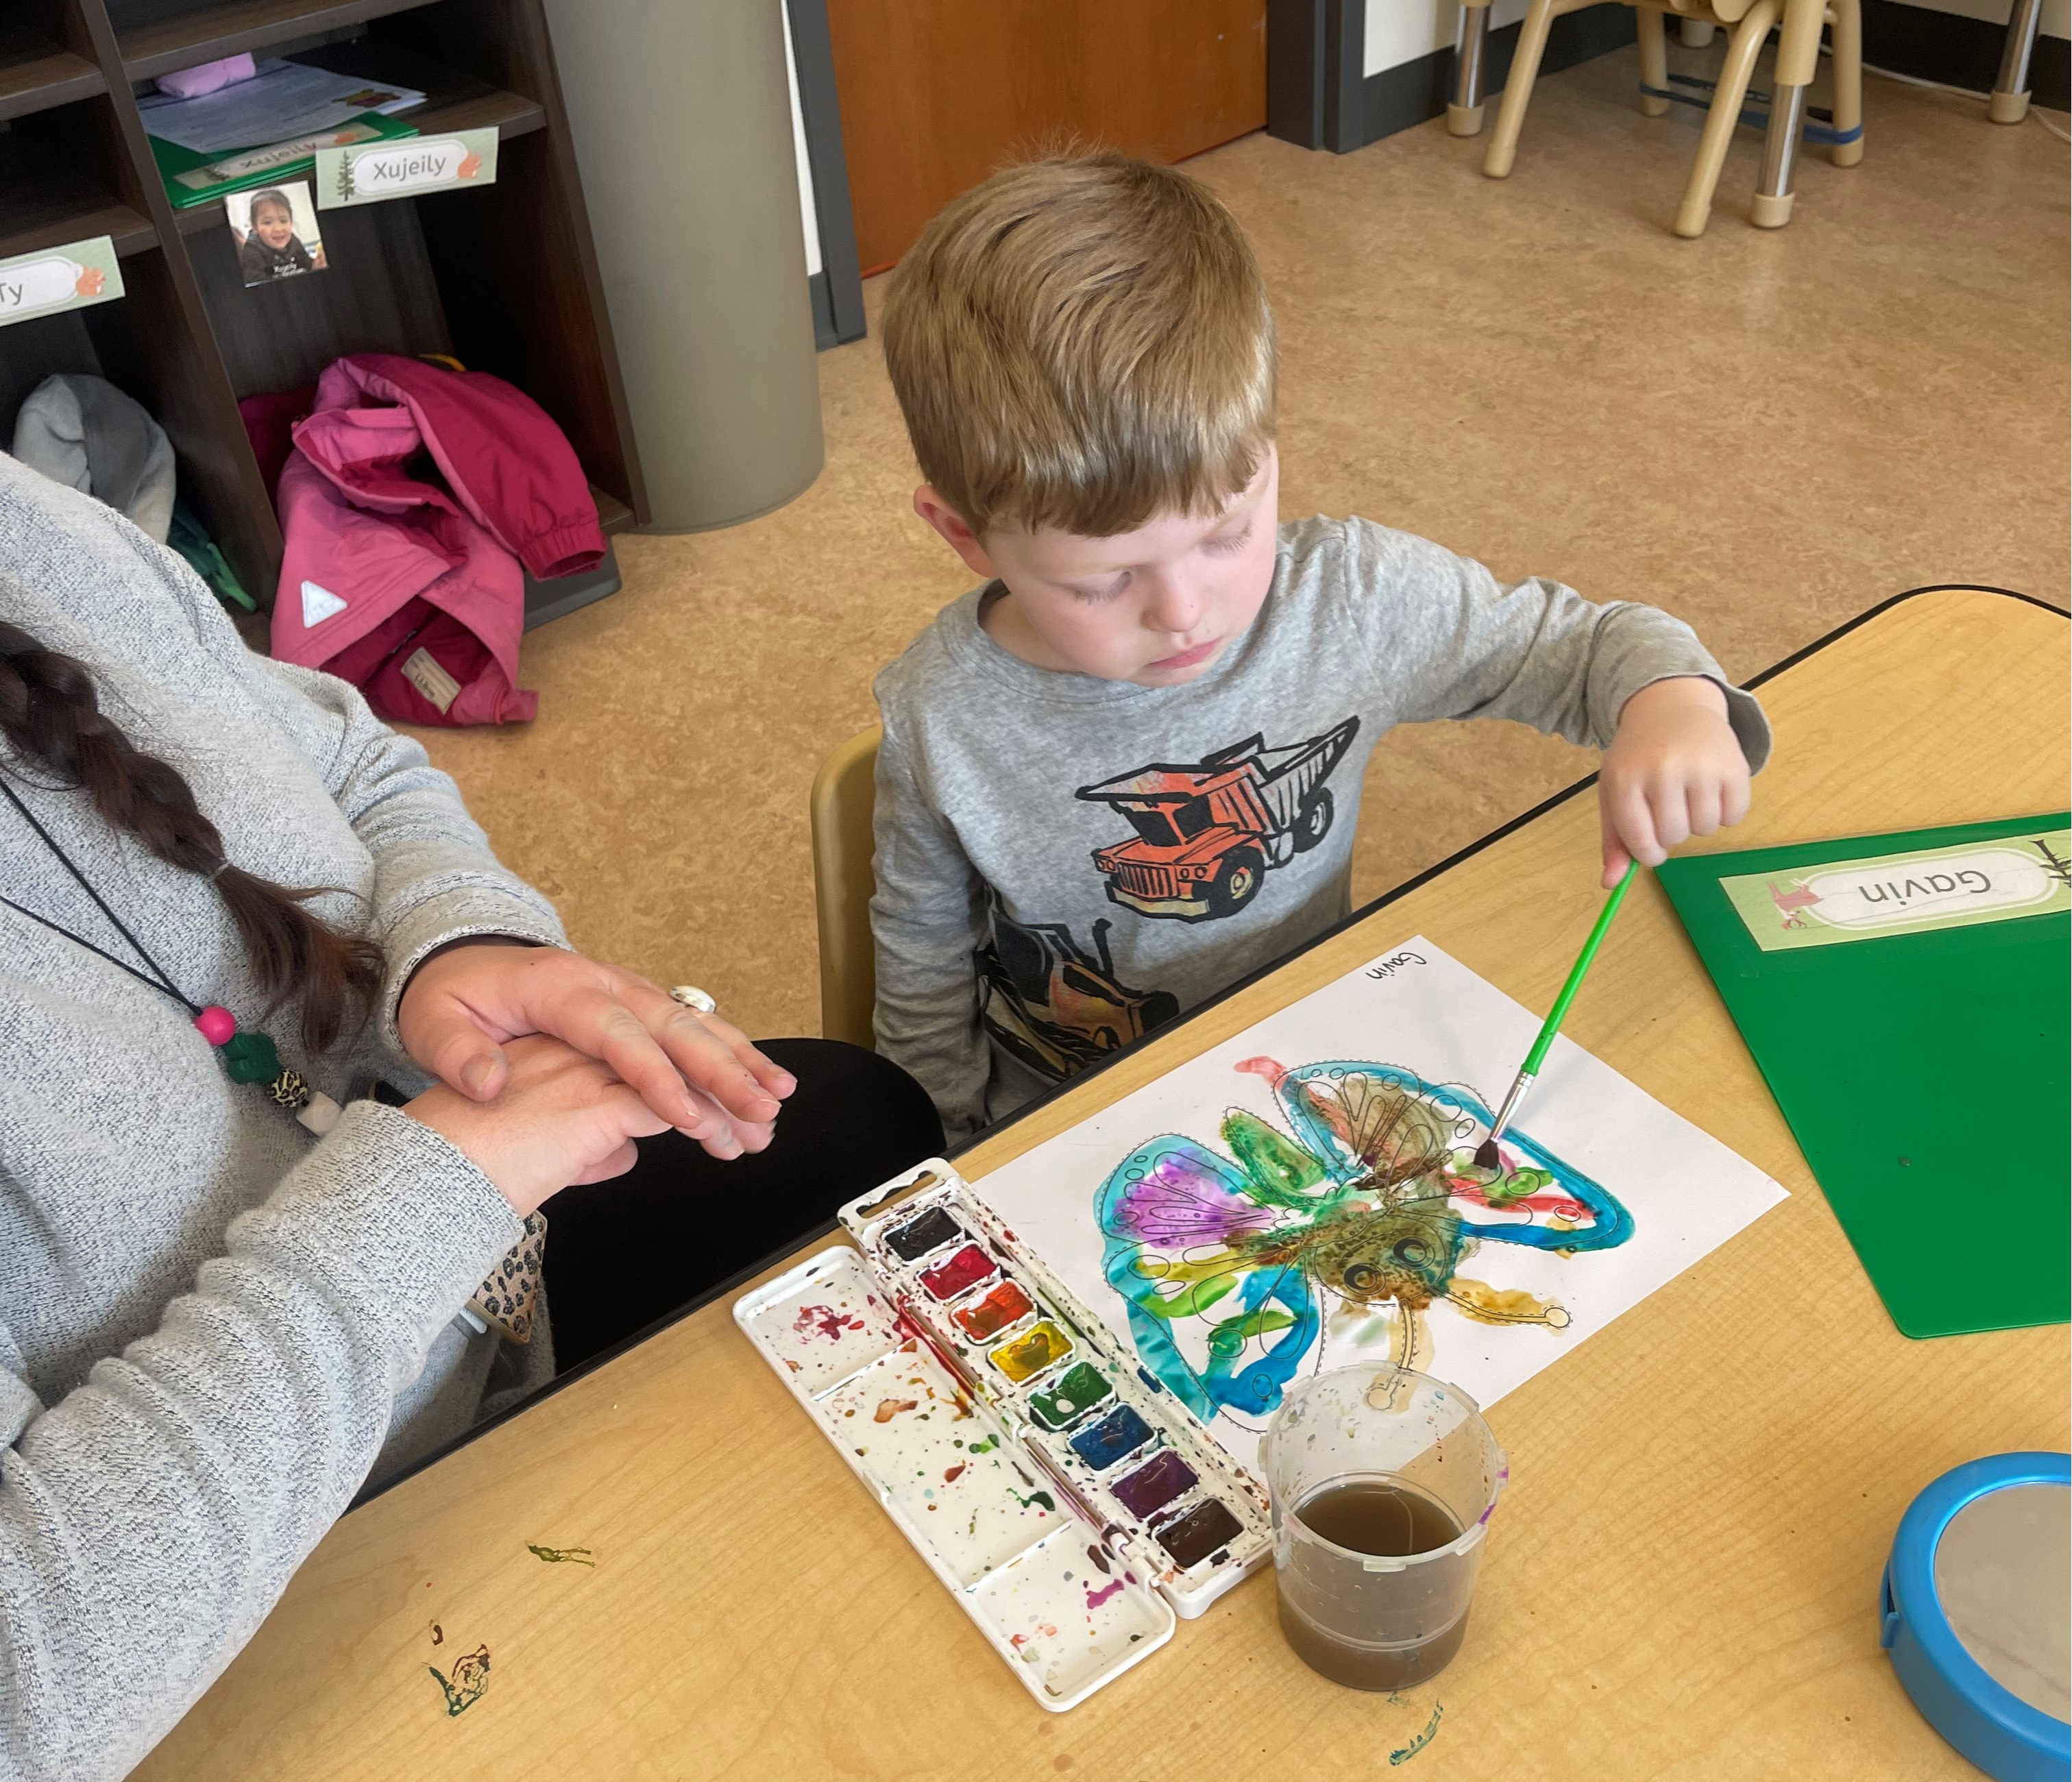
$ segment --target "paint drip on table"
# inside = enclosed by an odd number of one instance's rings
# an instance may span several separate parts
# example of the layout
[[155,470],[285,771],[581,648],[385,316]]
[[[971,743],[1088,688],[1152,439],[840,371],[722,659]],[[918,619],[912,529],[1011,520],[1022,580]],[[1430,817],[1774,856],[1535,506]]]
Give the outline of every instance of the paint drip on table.
[[1416,1756],[1429,1745],[1436,1735],[1443,1717],[1443,1706],[1435,1703],[1431,1715],[1420,1732],[1404,1746],[1392,1750],[1388,1758],[1391,1767],[1399,1767]]
[[443,1672],[433,1665],[426,1667],[443,1692],[448,1717],[457,1717],[482,1697],[489,1685],[491,1664],[489,1651],[485,1644],[451,1660],[450,1670]]

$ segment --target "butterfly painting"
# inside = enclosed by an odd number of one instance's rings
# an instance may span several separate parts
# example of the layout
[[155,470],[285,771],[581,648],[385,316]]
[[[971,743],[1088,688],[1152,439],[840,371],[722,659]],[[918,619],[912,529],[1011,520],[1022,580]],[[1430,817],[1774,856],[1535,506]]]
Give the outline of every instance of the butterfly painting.
[[1221,1152],[1182,1135],[1161,1136],[1136,1149],[1104,1182],[1095,1199],[1106,1281],[1124,1300],[1132,1336],[1143,1364],[1205,1421],[1225,1410],[1244,1419],[1271,1413],[1298,1370],[1319,1365],[1326,1330],[1361,1349],[1383,1345],[1397,1366],[1420,1365],[1431,1345],[1424,1314],[1439,1301],[1483,1324],[1565,1329],[1569,1316],[1560,1304],[1476,1277],[1502,1271],[1488,1246],[1508,1245],[1568,1256],[1622,1246],[1634,1234],[1632,1215],[1611,1193],[1515,1131],[1505,1133],[1497,1170],[1478,1168],[1474,1152],[1493,1121],[1473,1092],[1385,1064],[1336,1061],[1289,1069],[1259,1057],[1236,1066],[1270,1083],[1285,1128],[1243,1109],[1231,1109],[1220,1123]]

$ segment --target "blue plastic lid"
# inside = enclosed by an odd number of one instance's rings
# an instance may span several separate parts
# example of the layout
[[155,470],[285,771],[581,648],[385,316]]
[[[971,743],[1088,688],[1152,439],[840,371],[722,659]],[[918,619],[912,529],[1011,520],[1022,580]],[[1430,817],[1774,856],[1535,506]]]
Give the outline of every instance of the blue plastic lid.
[[2072,1756],[2072,1612],[2066,1583],[2072,1568],[2072,1455],[2030,1451],[1988,1457],[1951,1470],[1915,1498],[1901,1522],[1883,1579],[1881,1641],[1916,1707],[1955,1749],[1999,1782],[2066,1782]]

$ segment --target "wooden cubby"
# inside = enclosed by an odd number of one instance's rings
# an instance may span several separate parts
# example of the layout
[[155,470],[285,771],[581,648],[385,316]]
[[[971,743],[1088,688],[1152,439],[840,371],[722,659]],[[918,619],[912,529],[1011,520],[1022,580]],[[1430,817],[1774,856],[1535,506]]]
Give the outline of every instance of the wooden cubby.
[[[339,355],[364,351],[447,354],[525,389],[564,430],[586,470],[606,532],[644,522],[647,504],[541,0],[0,0],[0,259],[105,234],[120,256],[125,296],[78,310],[0,327],[0,427],[9,428],[23,396],[51,372],[97,372],[138,399],[159,420],[175,449],[180,486],[249,589],[269,603],[282,556],[280,531],[236,405],[242,396],[306,386]],[[167,202],[133,96],[153,76],[243,51],[301,59],[424,89],[426,103],[398,117],[426,134],[494,125],[500,140],[494,184],[323,212],[327,270],[247,290],[220,202],[176,211]]]

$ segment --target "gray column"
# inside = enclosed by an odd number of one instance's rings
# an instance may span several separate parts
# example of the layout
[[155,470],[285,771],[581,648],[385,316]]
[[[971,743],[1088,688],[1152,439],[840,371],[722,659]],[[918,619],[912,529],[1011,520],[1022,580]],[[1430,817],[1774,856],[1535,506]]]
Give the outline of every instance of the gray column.
[[734,524],[783,504],[811,485],[824,462],[817,375],[791,118],[782,0],[545,0],[656,531],[694,531]]

